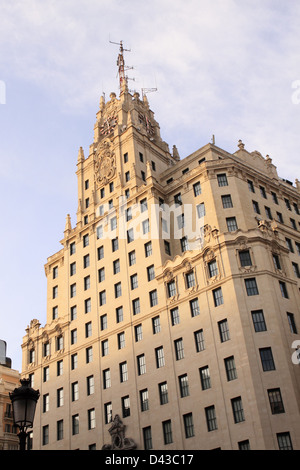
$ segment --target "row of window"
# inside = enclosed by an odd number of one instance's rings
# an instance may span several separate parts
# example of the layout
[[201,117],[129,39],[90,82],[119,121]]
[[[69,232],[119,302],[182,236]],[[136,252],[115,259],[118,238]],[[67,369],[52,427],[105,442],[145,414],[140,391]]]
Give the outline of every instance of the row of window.
[[[284,413],[284,409],[280,389],[276,388],[267,391],[272,414]],[[235,424],[245,421],[245,417],[241,395],[230,399],[233,419]],[[204,408],[204,414],[207,428],[207,432],[217,431],[218,425],[215,404]],[[187,439],[195,436],[193,412],[182,415],[185,437]],[[162,437],[165,445],[173,443],[172,420],[168,419],[162,422]],[[288,431],[283,433],[277,433],[277,439],[279,450],[292,450],[292,441]],[[147,426],[142,429],[143,433],[144,448],[147,450],[153,449],[151,426]],[[87,409],[87,416],[88,430],[96,429],[96,417],[95,408]],[[124,419],[130,415],[130,398],[128,395],[121,398],[122,415]],[[145,411],[149,409],[148,390],[140,390],[141,410]],[[112,403],[108,402],[104,404],[104,417],[106,425],[112,421]],[[80,421],[79,414],[72,415],[72,436],[79,434],[80,428]],[[57,421],[56,426],[56,439],[61,441],[64,437],[64,432],[63,419]],[[42,445],[47,445],[49,442],[49,425],[42,426]],[[168,393],[166,388],[161,387],[166,384],[160,384],[160,395],[162,404],[166,403],[168,399]],[[249,440],[245,440],[238,443],[239,449],[244,450],[250,449],[250,445]],[[47,398],[44,402],[47,408]]]
[[[292,211],[292,205],[294,209],[294,210],[297,215],[300,215],[299,209],[297,203],[295,203],[291,204],[288,198],[284,198],[284,202],[286,207],[289,211]],[[259,187],[260,195],[265,199],[267,199],[267,195],[266,191],[264,187],[260,185]],[[248,186],[248,188],[251,193],[255,193],[255,190],[253,182],[251,180],[247,180]],[[272,201],[277,205],[279,205],[278,199],[276,193],[272,191],[271,192]]]

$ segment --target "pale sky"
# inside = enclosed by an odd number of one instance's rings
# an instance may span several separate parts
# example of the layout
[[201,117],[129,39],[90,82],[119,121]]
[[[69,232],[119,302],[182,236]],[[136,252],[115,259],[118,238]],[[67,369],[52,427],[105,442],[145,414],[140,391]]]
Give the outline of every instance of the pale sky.
[[21,370],[21,343],[31,319],[38,318],[43,327],[46,322],[46,279],[43,268],[49,256],[60,250],[67,212],[71,214],[73,227],[76,223],[77,195],[76,167],[78,150],[82,145],[86,156],[93,139],[93,129],[102,93],[118,92],[117,65],[118,46],[110,43],[122,40],[125,48],[132,51],[125,53],[126,64],[134,68],[128,72],[130,89],[141,92],[141,88],[157,88],[156,92],[149,93],[148,98],[156,119],[160,124],[162,138],[172,147],[176,145],[182,159],[209,142],[214,134],[216,145],[229,152],[236,152],[238,140],[242,139],[248,151],[258,150],[263,156],[270,155],[281,177],[293,182],[300,177],[299,159],[300,151],[300,47],[300,3],[296,0],[145,0],[0,0],[0,180],[2,224],[0,250],[0,338],[6,341],[13,368]]

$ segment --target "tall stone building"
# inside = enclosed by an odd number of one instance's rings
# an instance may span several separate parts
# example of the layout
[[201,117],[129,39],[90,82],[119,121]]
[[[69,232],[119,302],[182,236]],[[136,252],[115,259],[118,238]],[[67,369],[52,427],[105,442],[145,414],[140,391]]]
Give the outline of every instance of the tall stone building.
[[14,389],[20,385],[20,373],[16,370],[12,369],[12,363],[10,358],[6,357],[6,342],[0,339],[0,450],[19,450],[19,439],[17,435],[18,429],[14,426],[12,404],[9,395]]
[[32,321],[24,336],[22,376],[31,378],[33,387],[41,392],[33,432],[33,449],[95,449],[110,448],[163,449],[300,449],[300,369],[297,349],[300,345],[299,287],[300,237],[299,212],[300,182],[293,184],[280,178],[270,157],[264,157],[257,151],[249,152],[240,140],[236,152],[232,154],[210,143],[181,160],[174,146],[172,154],[160,134],[160,129],[146,97],[127,90],[122,43],[119,58],[120,95],[112,93],[107,103],[102,97],[94,128],[94,139],[86,158],[81,147],[77,160],[78,204],[76,225],[67,217],[61,250],[48,258],[45,268],[48,283],[47,306],[47,323],[42,327],[37,319]]

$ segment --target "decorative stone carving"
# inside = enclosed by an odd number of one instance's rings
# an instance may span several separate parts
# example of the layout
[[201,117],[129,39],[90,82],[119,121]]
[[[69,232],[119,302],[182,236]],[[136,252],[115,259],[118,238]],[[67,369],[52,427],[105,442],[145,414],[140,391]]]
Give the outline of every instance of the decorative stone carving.
[[119,416],[120,415],[115,415],[115,416],[112,422],[112,426],[108,430],[110,434],[111,438],[111,444],[104,444],[101,450],[134,450],[137,446],[133,439],[125,437],[125,430],[126,426],[123,423]]
[[96,161],[95,166],[95,178],[98,185],[102,184],[106,184],[115,174],[116,169],[115,154],[112,149],[112,145],[110,141],[106,139],[100,142],[97,147],[96,152],[96,158],[95,156]]

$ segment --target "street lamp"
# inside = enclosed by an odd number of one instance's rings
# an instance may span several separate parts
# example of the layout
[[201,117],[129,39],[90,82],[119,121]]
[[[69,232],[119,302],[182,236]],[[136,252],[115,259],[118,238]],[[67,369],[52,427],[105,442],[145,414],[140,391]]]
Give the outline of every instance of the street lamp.
[[20,444],[20,450],[26,450],[26,446],[27,428],[32,428],[33,424],[36,405],[40,395],[39,391],[34,390],[29,386],[30,380],[28,379],[20,379],[21,386],[19,388],[15,388],[14,391],[9,394],[12,403],[14,424],[19,427],[20,431],[18,435]]

